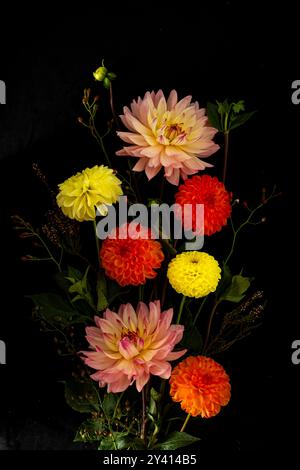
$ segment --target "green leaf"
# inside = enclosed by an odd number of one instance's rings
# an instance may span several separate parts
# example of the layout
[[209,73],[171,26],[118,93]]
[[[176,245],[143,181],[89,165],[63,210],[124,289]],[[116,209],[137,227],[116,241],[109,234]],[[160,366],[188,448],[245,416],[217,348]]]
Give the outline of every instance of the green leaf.
[[242,115],[232,117],[230,121],[229,130],[232,130],[242,125],[248,121],[257,111],[251,111],[253,112],[246,113],[240,114]]
[[245,293],[248,289],[251,283],[252,279],[252,278],[245,277],[241,275],[236,275],[232,277],[232,279],[231,284],[219,298],[219,300],[226,300],[231,302],[238,303],[245,297]]
[[196,437],[195,437],[184,432],[174,432],[170,434],[166,440],[160,443],[156,444],[155,449],[164,450],[173,450],[187,446],[199,441],[201,439]]
[[116,446],[118,450],[127,449],[131,447],[131,440],[128,436],[128,433],[124,432],[115,432],[114,431],[113,436],[108,436],[101,440],[101,442],[98,448],[98,450],[116,450]]
[[65,301],[62,297],[56,294],[50,293],[43,293],[26,296],[31,298],[35,305],[41,309],[39,313],[43,318],[45,320],[52,324],[61,325],[65,326],[72,323],[74,317],[78,316],[78,312],[74,309],[70,303]]
[[102,403],[104,412],[108,417],[112,417],[114,413],[115,408],[117,404],[118,399],[118,395],[113,393],[108,393],[104,398]]
[[203,338],[199,331],[197,327],[193,326],[193,328],[189,329],[186,330],[184,336],[182,343],[184,347],[188,349],[196,352],[200,352],[202,349],[203,342]]
[[220,117],[218,110],[218,106],[216,104],[209,102],[207,104],[207,115],[210,123],[212,127],[214,127],[220,131],[222,128]]
[[231,284],[232,280],[232,274],[230,269],[228,265],[225,265],[223,268],[222,275],[221,279],[216,290],[216,295],[217,299],[219,298],[222,293],[224,293]]
[[98,418],[94,419],[89,419],[83,422],[78,429],[74,438],[74,442],[85,442],[100,441],[102,432],[105,431],[105,424],[102,418]]
[[95,412],[100,410],[97,393],[93,385],[90,380],[81,379],[77,380],[72,379],[72,380],[65,382],[65,399],[67,403],[70,407],[76,411],[83,413]]
[[107,308],[109,304],[107,298],[107,285],[105,275],[103,270],[100,270],[97,281],[97,311],[101,311]]
[[117,448],[118,450],[127,449],[131,447],[131,439],[126,432],[115,432],[113,433],[117,446]]
[[77,281],[75,280],[80,280],[82,277],[82,272],[77,269],[71,266],[68,266],[68,277],[73,279],[72,283],[73,282]]
[[244,101],[245,100],[241,100],[236,103],[233,103],[232,109],[234,113],[238,114],[240,111],[244,111],[245,110]]
[[149,413],[152,415],[150,416],[156,417],[158,413],[158,405],[161,399],[161,394],[158,392],[152,387],[150,391],[149,411]]
[[112,436],[108,436],[102,439],[98,448],[98,450],[115,450],[115,445]]

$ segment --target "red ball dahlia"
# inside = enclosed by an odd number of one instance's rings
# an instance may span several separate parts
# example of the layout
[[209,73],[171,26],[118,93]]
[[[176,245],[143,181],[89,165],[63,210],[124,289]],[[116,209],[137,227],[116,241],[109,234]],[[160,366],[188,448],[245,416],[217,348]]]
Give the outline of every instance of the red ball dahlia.
[[103,242],[100,251],[100,258],[101,264],[107,276],[116,281],[120,286],[133,285],[140,285],[145,284],[147,279],[154,279],[158,273],[154,270],[160,268],[164,255],[160,243],[152,239],[150,230],[144,228],[137,224],[130,224],[125,224],[113,231]]
[[[197,175],[188,179],[180,186],[178,191],[175,196],[175,202],[182,207],[182,213],[180,213],[185,229],[190,230],[199,235],[211,235],[221,230],[226,223],[231,213],[230,193],[226,189],[223,183],[219,181],[216,177],[212,177],[208,175],[201,176]],[[196,219],[196,204],[204,204],[204,234],[203,232],[201,221]],[[192,206],[192,217],[188,217],[184,220],[184,204],[188,204]],[[176,215],[179,217],[178,210]]]

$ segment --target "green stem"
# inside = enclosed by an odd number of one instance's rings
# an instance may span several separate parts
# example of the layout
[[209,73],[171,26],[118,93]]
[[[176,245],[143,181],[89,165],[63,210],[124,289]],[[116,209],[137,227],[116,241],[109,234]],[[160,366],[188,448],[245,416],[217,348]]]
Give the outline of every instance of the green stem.
[[42,244],[45,249],[49,255],[50,259],[55,263],[58,268],[61,273],[62,271],[61,266],[60,262],[61,263],[62,256],[61,254],[60,261],[59,263],[52,254],[47,245],[37,232],[33,232],[34,234],[39,240]]
[[107,161],[109,167],[111,167],[111,164],[110,159],[107,153],[104,145],[103,140],[99,133],[98,133],[94,124],[94,119],[92,118],[93,127],[92,132],[92,134],[95,138],[100,146],[103,153]]
[[113,93],[112,84],[110,81],[110,86],[109,90],[110,96],[110,105],[114,121],[118,130],[120,128],[119,124],[119,120],[115,112],[114,106]]
[[180,324],[178,323],[180,322],[183,309],[186,298],[186,296],[183,296],[181,301],[178,314],[176,324]]
[[205,304],[208,297],[206,295],[202,301],[196,314],[193,322],[193,327],[195,326],[198,318]]
[[233,232],[233,238],[231,248],[227,257],[224,263],[224,266],[226,266],[234,251],[236,240],[238,234],[241,230],[244,227],[249,224],[252,224],[251,220],[255,213],[264,206],[274,197],[278,196],[280,194],[274,194],[275,192],[276,187],[274,187],[272,192],[268,198],[266,199],[254,209],[252,210],[246,220],[236,229],[234,227],[232,219],[230,217],[230,220]]
[[[177,252],[169,242],[167,239],[161,239],[161,241],[162,243],[169,252],[171,256],[173,255],[174,257],[177,253]],[[161,236],[161,231],[160,234]]]
[[116,404],[112,418],[112,421],[114,421],[117,410],[122,399],[124,395],[124,392],[121,392],[119,396]]
[[114,435],[113,430],[111,426],[111,422],[108,416],[106,415],[101,398],[98,391],[95,386],[95,391],[96,391],[101,409],[103,413],[104,417],[107,422],[110,433],[113,441],[114,447],[115,450],[119,450],[118,449]]
[[139,301],[143,301],[144,293],[144,285],[139,285]]
[[100,262],[99,257],[100,248],[99,245],[99,240],[97,234],[97,228],[96,219],[94,219],[93,222],[93,227],[95,239],[97,255],[97,259],[99,263]]
[[229,137],[229,131],[224,131],[224,158],[223,175],[223,183],[225,184],[227,169],[228,155]]
[[183,432],[185,429],[188,423],[191,416],[191,414],[188,414],[181,429],[180,428],[180,432]]
[[217,308],[219,304],[221,301],[219,300],[217,301],[215,301],[215,302],[210,315],[206,336],[203,348],[203,354],[205,354],[207,348],[211,330],[212,324],[213,319]]
[[142,417],[141,436],[141,440],[143,440],[146,446],[146,402],[145,389],[146,391],[145,385],[142,390]]

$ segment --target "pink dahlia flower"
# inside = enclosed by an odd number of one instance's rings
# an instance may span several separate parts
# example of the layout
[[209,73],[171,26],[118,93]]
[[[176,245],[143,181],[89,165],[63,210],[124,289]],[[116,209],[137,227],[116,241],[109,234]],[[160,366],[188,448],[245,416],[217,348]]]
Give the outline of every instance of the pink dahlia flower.
[[123,391],[135,381],[137,390],[140,392],[149,379],[151,374],[167,379],[171,376],[171,366],[168,361],[180,358],[187,350],[172,352],[175,345],[182,339],[184,327],[180,325],[171,325],[173,314],[173,308],[161,313],[159,301],[150,302],[149,309],[143,301],[138,304],[136,313],[131,304],[121,305],[117,314],[107,309],[104,314],[104,318],[95,317],[96,327],[86,327],[87,339],[94,351],[82,351],[84,361],[87,365],[98,370],[90,377],[99,382],[100,387],[107,385],[107,391],[115,393]]
[[118,151],[117,155],[131,156],[140,158],[132,170],[139,171],[145,171],[149,180],[154,177],[163,166],[166,179],[174,185],[178,185],[180,176],[184,179],[188,176],[213,165],[210,165],[197,157],[208,157],[219,149],[218,145],[214,143],[212,139],[218,130],[207,125],[208,119],[205,115],[205,109],[200,109],[197,102],[191,103],[192,96],[188,96],[178,102],[177,92],[172,90],[166,102],[163,92],[160,90],[156,92],[147,92],[144,97],[132,102],[131,109],[124,107],[124,115],[120,116],[124,125],[132,132],[118,132],[118,136],[127,143],[131,144]]

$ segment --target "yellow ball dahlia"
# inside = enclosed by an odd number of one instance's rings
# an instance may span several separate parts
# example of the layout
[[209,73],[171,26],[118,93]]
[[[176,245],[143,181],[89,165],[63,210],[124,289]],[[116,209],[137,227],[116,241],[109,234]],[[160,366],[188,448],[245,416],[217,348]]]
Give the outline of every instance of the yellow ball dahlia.
[[107,206],[117,202],[119,197],[123,194],[121,187],[121,182],[115,175],[112,169],[102,165],[88,168],[74,175],[59,185],[60,190],[57,196],[57,204],[65,215],[72,219],[75,219],[81,222],[84,221],[94,220],[96,216],[96,207],[102,216],[107,214]]
[[178,255],[169,263],[167,275],[171,285],[177,292],[182,294],[185,296],[197,298],[203,297],[216,290],[219,281],[221,276],[221,270],[217,262],[213,256],[203,252],[193,251],[189,251]]

